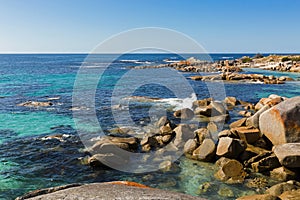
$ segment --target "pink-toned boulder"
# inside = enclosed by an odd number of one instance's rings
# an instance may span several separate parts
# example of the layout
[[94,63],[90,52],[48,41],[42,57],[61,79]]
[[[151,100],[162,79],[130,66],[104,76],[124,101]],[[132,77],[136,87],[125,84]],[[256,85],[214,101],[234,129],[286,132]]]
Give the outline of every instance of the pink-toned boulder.
[[291,98],[280,103],[268,110],[261,114],[259,118],[259,127],[262,134],[263,134],[275,145],[294,142],[300,142],[300,96]]

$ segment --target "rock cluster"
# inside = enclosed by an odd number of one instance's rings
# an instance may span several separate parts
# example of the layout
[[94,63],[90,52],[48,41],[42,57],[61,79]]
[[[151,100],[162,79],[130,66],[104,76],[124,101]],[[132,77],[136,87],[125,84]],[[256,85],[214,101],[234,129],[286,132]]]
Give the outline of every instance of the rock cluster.
[[255,82],[267,84],[284,84],[285,81],[289,81],[294,80],[290,78],[285,76],[277,77],[270,75],[272,76],[267,76],[260,74],[251,74],[233,73],[229,73],[225,72],[227,73],[216,74],[218,75],[200,76],[195,76],[189,77],[193,80],[210,81],[221,81],[219,80],[226,81],[242,81]]

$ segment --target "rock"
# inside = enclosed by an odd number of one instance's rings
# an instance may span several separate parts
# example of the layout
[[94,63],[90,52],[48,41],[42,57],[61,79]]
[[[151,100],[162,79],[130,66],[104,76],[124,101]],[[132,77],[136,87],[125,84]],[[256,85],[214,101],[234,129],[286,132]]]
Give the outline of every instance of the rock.
[[163,135],[169,135],[173,133],[173,131],[169,123],[165,125],[160,127],[160,134]]
[[281,167],[273,169],[270,173],[270,177],[277,180],[282,181],[294,180],[298,177],[298,173],[296,171],[292,171],[284,167]]
[[279,197],[281,200],[298,200],[300,196],[300,189],[296,189],[298,190],[288,191],[286,191],[282,193]]
[[174,112],[174,116],[177,118],[181,118],[183,120],[189,120],[193,118],[194,117],[194,113],[191,109],[187,108],[183,108],[185,109],[177,110],[178,111]]
[[234,193],[233,192],[230,188],[226,187],[221,187],[218,191],[218,195],[224,197],[228,197],[226,198],[230,197],[234,197]]
[[296,142],[300,142],[300,122],[299,118],[300,114],[300,96],[291,98],[280,103],[268,110],[263,113],[259,118],[259,126],[261,131],[274,145],[288,143]]
[[300,168],[300,143],[286,143],[288,144],[283,144],[274,146],[273,149],[273,150],[279,161],[283,166],[291,168]]
[[193,152],[193,158],[194,156],[197,160],[202,161],[208,162],[212,161],[215,156],[216,148],[216,146],[213,140],[211,139],[204,139],[203,143],[196,149]]
[[212,112],[212,116],[224,115],[227,114],[227,111],[223,103],[216,101],[212,101],[210,105],[211,106],[213,110]]
[[281,183],[277,184],[266,190],[266,194],[267,193],[274,196],[278,196],[282,194],[283,192],[287,191],[296,190],[300,188],[300,187],[295,184],[287,182],[283,182],[285,183]]
[[259,129],[255,128],[245,127],[236,127],[238,128],[231,129],[231,132],[235,133],[235,135],[238,135],[240,139],[250,144],[252,144],[254,143],[261,137]]
[[252,113],[248,111],[242,110],[244,111],[239,111],[239,113],[238,114],[245,117],[251,117],[252,115]]
[[272,107],[268,106],[270,105],[266,105],[264,106],[257,111],[253,116],[249,117],[246,121],[246,126],[255,127],[255,128],[259,128],[259,119],[260,115]]
[[231,159],[227,160],[224,160],[221,164],[220,168],[216,174],[215,175],[216,178],[222,181],[224,181],[228,183],[241,183],[243,182],[246,175],[246,173],[243,169],[243,165],[239,162],[236,160]]
[[216,154],[221,157],[233,158],[237,158],[246,148],[246,146],[243,141],[240,140],[227,137],[221,137],[218,144]]
[[213,122],[209,122],[207,126],[207,129],[210,134],[210,135],[214,135],[218,133],[218,126]]
[[74,184],[66,186],[62,186],[33,191],[21,197],[19,197],[15,200],[21,200],[25,199],[32,200],[38,200],[42,199],[51,200],[66,199],[94,200],[103,199],[107,200],[114,199],[125,199],[129,200],[144,199],[163,199],[170,200],[174,199],[191,200],[203,200],[203,198],[192,196],[185,194],[152,188],[150,188],[144,185],[137,183],[125,181],[116,181],[114,182],[101,183],[81,184]]
[[163,137],[162,135],[162,141],[165,143],[171,142],[169,141],[172,139],[172,135],[164,135]]
[[247,187],[252,188],[262,189],[266,188],[266,187],[268,184],[268,182],[266,178],[262,177],[256,177],[253,179],[248,179],[246,185]]
[[184,153],[187,154],[192,155],[194,151],[197,147],[198,145],[197,146],[197,141],[194,139],[190,139],[185,143],[184,148]]
[[226,97],[224,101],[227,105],[236,106],[238,102],[236,98],[234,97]]
[[271,155],[251,164],[252,169],[256,172],[262,172],[271,171],[273,169],[277,168],[281,166],[276,156],[272,154],[273,155]]
[[185,124],[181,124],[177,126],[174,130],[174,131],[176,134],[175,138],[173,142],[174,145],[178,147],[182,146],[183,147],[186,141],[190,140],[188,139],[192,139],[194,138],[194,134],[193,132],[188,125]]
[[146,144],[142,146],[142,152],[148,152],[152,149],[151,148],[150,144]]
[[247,118],[243,118],[241,119],[240,119],[230,124],[229,126],[231,129],[234,128],[238,127],[245,126]]
[[269,194],[255,194],[257,195],[253,195],[245,196],[237,198],[237,200],[279,200],[279,198],[275,196],[273,196]]
[[170,124],[169,118],[168,120],[167,116],[162,116],[158,121],[156,124],[157,127],[159,127],[167,125],[169,122]]
[[28,101],[23,103],[17,104],[17,106],[34,107],[48,107],[53,105],[53,103],[48,101],[49,102],[42,102],[32,101]]
[[107,166],[105,167],[116,166],[121,166],[128,162],[128,157],[118,154],[112,153],[107,153],[105,154],[96,154],[89,158],[88,161],[89,165],[93,167],[102,167]]
[[239,156],[239,160],[244,162],[245,161],[250,159],[260,154],[262,154],[268,151],[259,147],[254,146],[249,144],[247,144],[247,147],[243,153]]
[[249,168],[250,166],[251,168],[251,164],[259,161],[272,155],[272,152],[271,151],[267,151],[265,152],[259,153],[258,155],[253,157],[247,161],[245,162],[245,166]]
[[167,160],[168,161],[164,161],[159,165],[160,171],[161,171],[165,173],[167,172],[170,173],[176,173],[180,172],[180,167],[176,164],[172,162]]
[[201,128],[194,131],[194,132],[198,141],[199,145],[200,144],[202,143],[204,139],[208,138],[212,138],[207,128]]
[[218,133],[218,137],[220,138],[223,137],[238,138],[237,135],[236,135],[232,132],[231,131],[226,129],[227,130],[224,130]]
[[200,107],[207,107],[211,102],[212,101],[214,100],[211,98],[206,98],[206,99],[194,101],[193,104],[193,108]]

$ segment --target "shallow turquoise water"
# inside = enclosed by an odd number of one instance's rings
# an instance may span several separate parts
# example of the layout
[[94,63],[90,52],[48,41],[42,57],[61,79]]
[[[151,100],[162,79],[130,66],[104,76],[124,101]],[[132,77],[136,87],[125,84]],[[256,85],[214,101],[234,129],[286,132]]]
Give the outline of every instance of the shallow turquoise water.
[[[215,199],[220,198],[217,194],[220,187],[229,187],[234,193],[233,199],[243,193],[253,193],[253,190],[240,185],[229,186],[217,181],[213,178],[214,166],[211,164],[196,162],[181,158],[179,164],[181,171],[177,173],[164,174],[159,172],[151,173],[154,179],[148,181],[143,178],[146,174],[131,174],[110,170],[95,170],[83,164],[79,158],[86,156],[82,151],[83,147],[78,137],[76,128],[92,134],[99,132],[99,128],[94,126],[88,121],[83,121],[80,127],[75,127],[71,109],[72,105],[72,95],[75,77],[78,70],[86,55],[0,55],[0,195],[0,199],[12,199],[30,190],[76,182],[97,182],[119,180],[131,180],[155,187],[173,190]],[[114,127],[113,117],[110,109],[111,95],[117,81],[128,70],[125,66],[138,64],[117,61],[106,72],[97,88],[95,101],[96,105],[97,117],[101,126],[108,129]],[[291,97],[300,95],[300,80],[280,85],[265,85],[249,83],[224,83],[224,88],[227,96],[235,96],[239,99],[246,101],[255,102],[261,98],[273,94]],[[138,88],[133,95],[140,96],[158,97],[163,99],[174,98],[173,93],[159,86],[153,85]],[[134,102],[129,106],[131,116],[137,123],[148,116],[149,102]],[[30,108],[17,106],[17,104],[31,100],[36,101],[46,101],[50,97],[59,97],[59,100],[52,100],[54,105],[50,107]],[[126,59],[149,61],[159,63],[173,55],[130,55]],[[209,97],[206,83],[188,80],[199,98]],[[297,80],[300,74],[263,71],[256,69],[245,69],[249,72],[280,76],[287,75]],[[63,142],[56,140],[42,140],[43,135],[64,134],[70,136]],[[140,75],[141,80],[149,79],[150,75],[159,76],[161,70],[151,69]],[[199,186],[209,181],[213,186],[207,194],[199,194]],[[163,77],[162,82],[166,83],[170,80],[167,74]],[[108,60],[108,55],[101,55],[101,62]],[[184,73],[187,78],[195,73]],[[123,121],[125,126],[128,118],[124,117]],[[127,86],[118,86],[125,91]],[[91,83],[87,81],[85,87],[89,87]],[[131,83],[134,80],[128,80],[127,84]],[[222,57],[222,55],[215,55],[215,57]],[[84,101],[85,96],[81,96]]]

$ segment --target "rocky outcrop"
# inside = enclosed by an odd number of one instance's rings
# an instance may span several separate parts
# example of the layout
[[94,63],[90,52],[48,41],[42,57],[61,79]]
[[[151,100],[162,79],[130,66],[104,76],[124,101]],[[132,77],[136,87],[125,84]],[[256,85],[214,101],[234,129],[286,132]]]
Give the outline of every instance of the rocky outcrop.
[[262,113],[259,118],[259,124],[260,130],[274,145],[287,143],[294,142],[300,142],[300,122],[299,118],[300,114],[300,97],[295,97],[284,101],[275,106],[268,110]]
[[48,107],[53,105],[53,103],[49,101],[47,102],[30,101],[29,101],[22,103],[16,105],[18,106],[33,107]]

